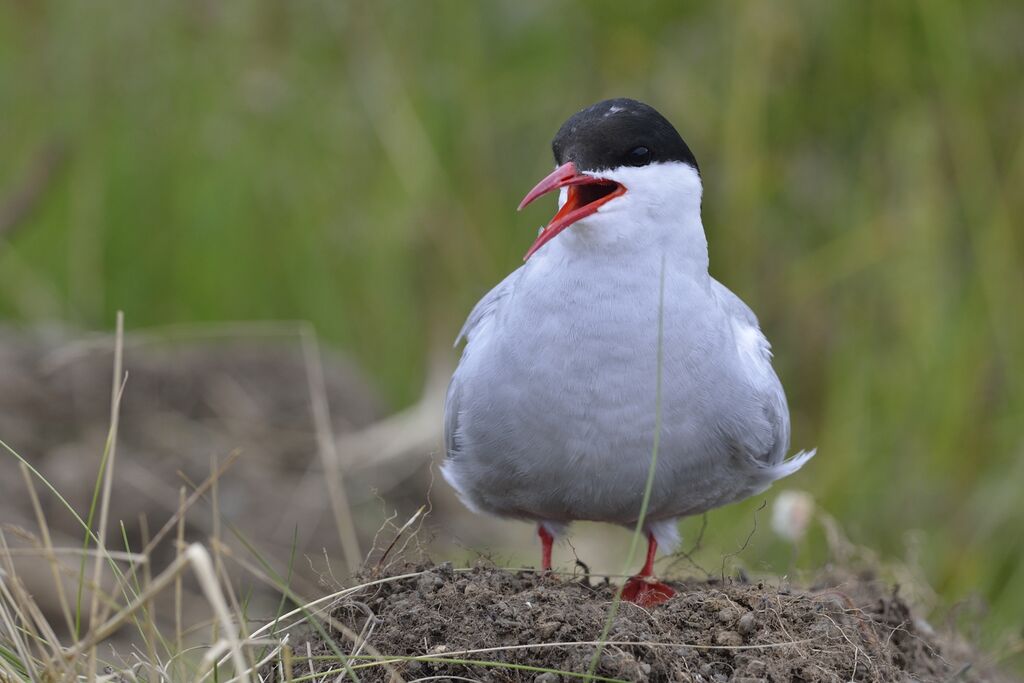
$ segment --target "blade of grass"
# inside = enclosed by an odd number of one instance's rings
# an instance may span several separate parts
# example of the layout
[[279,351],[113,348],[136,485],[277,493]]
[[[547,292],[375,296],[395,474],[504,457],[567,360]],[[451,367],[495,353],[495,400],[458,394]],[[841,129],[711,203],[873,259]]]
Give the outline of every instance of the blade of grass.
[[[82,610],[82,604],[85,581],[86,560],[88,547],[91,540],[96,546],[97,551],[95,557],[101,558],[106,554],[105,546],[97,532],[92,529],[102,492],[102,488],[109,457],[111,440],[109,431],[96,480],[87,518],[84,523],[86,527],[86,533],[83,542],[83,555],[80,563],[77,587],[75,617],[75,638],[79,637],[81,628]],[[100,584],[94,580],[94,595]]]
[[324,470],[329,497],[347,567],[350,575],[356,575],[360,566],[362,555],[341,471],[339,456],[332,426],[319,344],[313,326],[307,323],[300,328],[308,383],[318,444],[318,451]]
[[28,671],[16,653],[8,649],[2,644],[0,644],[0,660],[4,665],[0,670],[7,676],[13,679],[24,680],[29,680],[29,676]]
[[[106,446],[102,460],[98,481],[102,479],[102,496],[99,510],[98,539],[97,549],[102,552],[106,546],[106,531],[108,523],[110,500],[113,483],[113,474],[116,458],[116,450],[121,398],[126,380],[122,375],[123,369],[123,348],[124,316],[122,311],[117,311],[116,321],[114,358],[110,405],[110,422]],[[100,617],[99,591],[102,584],[103,560],[98,554],[93,563],[93,581],[96,587],[92,593],[90,605],[90,625],[97,623]],[[97,659],[95,649],[90,652],[89,661],[88,681],[92,683],[96,677]],[[82,581],[79,585],[79,604],[81,599]],[[95,492],[93,503],[95,506]]]
[[49,527],[29,472],[24,464],[19,463],[19,468],[34,511],[41,535],[43,548],[46,554],[46,558],[50,566],[62,614],[65,619],[69,632],[74,632],[74,622],[60,573],[58,560],[54,551],[49,531]]
[[[33,466],[7,443],[0,439],[0,446],[14,457],[23,465],[59,500],[62,505],[72,516],[84,531],[88,539],[98,544],[98,538],[93,532],[91,527],[74,509],[63,495]],[[119,553],[111,554],[107,551],[91,551],[86,548],[75,550],[81,552],[84,557],[97,554],[106,558],[114,574],[118,576],[120,583],[124,586],[124,575],[116,565],[115,556],[120,557]],[[57,553],[62,549],[55,549]],[[138,565],[133,565],[133,569]]]
[[211,476],[214,480],[211,490],[211,502],[212,528],[211,549],[213,554],[214,570],[216,576],[223,586],[234,614],[238,616],[239,622],[239,631],[233,635],[238,638],[244,637],[246,623],[244,613],[235,593],[233,585],[224,567],[222,553],[224,546],[221,541],[221,520],[219,490],[219,478],[212,477],[218,471],[217,458],[213,453],[210,463]]
[[[182,630],[182,584],[181,575],[175,576],[174,587],[175,641],[175,653],[183,653]],[[177,513],[177,531],[175,551],[176,559],[179,558],[185,546],[184,541],[184,531],[186,500],[186,490],[183,485],[179,490],[179,505]]]
[[[48,556],[51,552],[54,556],[65,555],[95,557],[99,552],[93,549],[85,550],[77,547],[55,547],[49,550],[42,548],[8,548],[5,553],[13,557],[23,556],[28,557]],[[108,550],[102,555],[111,560],[132,563],[145,563],[147,558],[137,553],[129,553],[121,551],[112,551]]]
[[[126,551],[130,552],[130,546],[127,535],[127,531],[125,526],[123,520],[119,520],[119,526],[121,533],[121,537]],[[149,644],[142,624],[134,614],[132,618],[139,633],[142,634],[144,643],[148,649]],[[134,591],[136,595],[142,594],[143,588],[136,577],[131,579],[134,584]],[[141,610],[144,616],[147,610],[146,604]]]
[[235,629],[228,606],[217,580],[210,555],[202,545],[194,542],[176,560],[152,581],[143,594],[138,596],[106,622],[91,629],[85,637],[63,652],[63,658],[70,660],[94,649],[96,645],[111,635],[154,596],[172,584],[175,578],[186,566],[191,566],[200,586],[216,617],[221,623],[231,658],[239,680],[246,683],[250,680],[242,649],[241,641],[235,635]]
[[31,651],[33,645],[39,647],[40,637],[35,630],[29,607],[31,599],[22,588],[9,556],[6,552],[8,546],[4,532],[0,528],[0,558],[3,562],[0,579],[0,597],[5,598],[13,612],[9,620],[5,618],[4,623],[9,636],[21,659],[26,665],[33,680],[37,677],[33,668],[28,665],[37,661]]
[[[604,641],[604,645],[619,647],[677,648],[691,648],[696,650],[717,651],[769,650],[796,646],[816,642],[820,638],[808,638],[799,640],[765,643],[755,643],[740,645],[718,645],[694,643],[643,641],[611,640]],[[460,650],[445,652],[446,657],[459,657],[467,655],[536,649],[546,649],[568,647],[589,647],[601,644],[597,639],[590,641],[570,641],[531,643]],[[429,660],[438,656],[426,654],[424,655],[394,656],[394,661]],[[373,659],[368,655],[361,655],[355,659]],[[330,659],[329,655],[313,658],[319,660]]]
[[[643,529],[653,487],[659,449],[662,423],[663,340],[664,330],[664,302],[666,255],[663,250],[659,281],[655,397],[655,422],[651,458],[637,522],[631,540],[624,572],[628,572],[635,559]],[[602,643],[607,640],[619,608],[625,583],[616,590],[596,648],[589,665],[588,674],[595,675],[603,648]]]
[[[294,567],[294,563],[298,541],[298,527],[296,526],[293,531],[293,538],[287,571],[285,578],[285,585],[291,585],[291,581]],[[271,627],[268,635],[272,638],[275,634],[277,625],[283,613],[284,607],[288,599],[286,594],[282,592],[275,614],[274,620],[271,623]],[[288,648],[289,653],[291,648]]]
[[[93,592],[90,609],[90,622],[95,623],[98,618],[98,588],[101,584],[101,556],[105,548],[105,538],[110,489],[112,484],[111,461],[115,457],[118,409],[123,383],[121,376],[123,347],[123,313],[119,311],[116,324],[111,405],[111,419],[106,442],[95,484],[87,522],[88,529],[92,529],[97,505],[102,497],[106,504],[100,503],[100,528],[95,540],[97,548],[100,552],[94,563],[93,572],[93,581],[97,587]],[[85,581],[85,555],[80,564],[78,587],[76,600],[75,637],[79,638],[81,626],[82,602]],[[91,533],[87,533],[83,543],[83,548],[88,548]],[[95,680],[94,662],[90,668],[89,681]]]
[[292,655],[293,651],[291,647],[287,645],[282,647],[281,668],[282,675],[286,683],[293,683],[294,679],[293,674],[293,666]]
[[[158,681],[157,664],[158,658],[154,644],[159,640],[168,656],[172,654],[168,649],[168,644],[161,631],[156,626],[156,608],[155,603],[151,598],[144,607],[146,618],[145,622],[146,630],[142,637],[147,644],[147,658],[146,662],[149,672],[149,680]],[[147,519],[144,512],[139,515],[139,527],[141,535],[141,542],[143,546],[147,545],[149,538],[149,533]],[[151,563],[147,562],[143,568],[143,589],[151,585],[152,579]],[[129,547],[122,521],[122,532],[127,550]]]
[[[232,534],[260,564],[265,574],[253,571],[253,574],[259,578],[265,578],[276,589],[284,593],[297,604],[304,604],[303,600],[294,594],[290,587],[283,583],[282,579],[249,539],[233,524],[227,520],[221,520]],[[306,614],[307,618],[311,619],[311,624],[328,646],[342,662],[347,662],[347,656],[343,654],[339,646],[329,636],[327,632],[319,622],[310,614]],[[332,625],[347,636],[356,637],[345,626],[333,621]],[[347,672],[354,681],[358,682],[358,677],[352,669],[348,668]],[[398,681],[402,680],[396,671],[391,669],[392,679]],[[233,558],[239,562],[239,558]]]
[[195,487],[193,492],[184,502],[172,517],[168,519],[157,533],[140,552],[145,555],[149,555],[154,549],[172,529],[178,528],[183,543],[184,521],[185,513],[213,484],[214,480],[224,475],[229,468],[234,464],[241,455],[240,451],[236,450],[231,452],[214,474]]
[[[256,567],[241,558],[232,556],[235,561],[253,576],[275,589],[300,606],[299,611],[303,613],[304,621],[311,624],[322,640],[334,653],[334,658],[346,667],[345,671],[355,682],[359,680],[353,668],[349,668],[347,664],[350,656],[342,652],[339,644],[329,637],[329,632],[324,627],[317,615],[304,609],[305,606],[300,596],[296,595],[280,578],[247,540],[242,542],[247,545],[250,552],[254,554],[266,571]],[[350,629],[327,614],[324,618],[330,627],[358,645],[360,637]],[[393,667],[387,666],[393,681],[402,681],[401,677]],[[385,658],[374,648],[366,644],[366,649],[380,658]],[[254,640],[259,630],[251,635],[248,640]]]
[[405,531],[409,529],[424,513],[427,509],[427,505],[421,505],[415,513],[399,528],[395,532],[392,540],[382,553],[375,566],[375,571],[379,571],[387,557]]
[[[431,662],[469,666],[478,666],[487,668],[506,669],[517,671],[526,671],[534,673],[552,673],[560,676],[604,683],[630,683],[622,679],[611,678],[589,674],[576,673],[557,669],[531,665],[489,660],[470,660],[446,657],[395,657],[390,659],[395,662],[413,661],[424,662]],[[296,682],[316,680],[323,676],[339,673],[339,669],[322,671],[292,679]],[[365,669],[381,665],[381,662],[369,662],[361,664],[357,664],[352,668],[359,669]],[[442,680],[450,680],[446,675]]]
[[[169,644],[155,627],[150,628],[155,619],[152,613],[152,603],[144,604],[141,610],[144,620],[141,624],[136,616],[132,618],[150,656],[148,661],[153,662],[157,660],[154,648],[155,643],[158,639],[169,657],[172,653]],[[145,561],[143,580],[141,584],[137,578],[125,579],[133,581],[134,595],[142,595],[145,591],[145,587],[151,582],[150,563]],[[127,552],[131,555],[130,546],[127,534],[127,530],[122,519],[119,524],[122,541]]]
[[18,626],[14,617],[8,609],[8,605],[15,606],[16,602],[14,596],[10,594],[5,581],[0,577],[0,616],[0,624],[3,628],[5,638],[10,644],[12,649],[3,648],[4,660],[10,663],[17,672],[21,672],[24,678],[29,678],[29,673],[32,668],[33,661],[22,638],[21,630]]

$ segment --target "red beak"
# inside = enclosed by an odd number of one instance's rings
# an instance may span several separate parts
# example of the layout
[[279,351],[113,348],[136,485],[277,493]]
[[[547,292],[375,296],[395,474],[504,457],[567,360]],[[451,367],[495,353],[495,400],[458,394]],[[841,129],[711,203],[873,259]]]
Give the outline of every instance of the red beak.
[[536,251],[562,231],[574,223],[596,212],[601,206],[626,192],[626,188],[617,182],[579,173],[572,162],[567,162],[557,168],[534,187],[524,198],[518,208],[522,209],[539,197],[563,187],[569,187],[567,200],[539,235],[524,257],[524,261],[528,260]]

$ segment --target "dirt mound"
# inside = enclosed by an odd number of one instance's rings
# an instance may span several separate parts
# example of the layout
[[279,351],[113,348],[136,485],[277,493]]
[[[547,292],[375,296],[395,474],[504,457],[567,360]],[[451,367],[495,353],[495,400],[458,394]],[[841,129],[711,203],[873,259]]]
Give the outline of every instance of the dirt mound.
[[[993,676],[979,670],[976,654],[954,638],[942,636],[913,614],[896,589],[870,577],[835,573],[802,590],[775,582],[691,581],[674,584],[679,594],[664,605],[648,610],[622,602],[600,657],[597,674],[606,679],[629,681],[970,681],[993,680]],[[460,571],[447,565],[408,567],[383,581],[378,580],[350,595],[333,611],[333,618],[350,629],[349,638],[339,633],[331,634],[347,653],[352,651],[351,632],[367,634],[361,652],[420,659],[391,661],[397,673],[406,679],[556,682],[583,679],[593,657],[615,593],[615,586],[582,578],[546,576],[530,571],[511,572],[484,563]],[[321,638],[307,634],[292,641],[296,671],[341,671],[332,654]],[[392,675],[371,659],[355,664],[360,681],[385,681]],[[268,680],[279,680],[280,669],[264,670]]]

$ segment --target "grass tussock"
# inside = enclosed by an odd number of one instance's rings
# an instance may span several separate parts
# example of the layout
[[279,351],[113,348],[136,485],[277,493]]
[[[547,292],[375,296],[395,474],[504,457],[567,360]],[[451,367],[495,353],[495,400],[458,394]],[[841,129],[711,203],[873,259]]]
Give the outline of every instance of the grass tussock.
[[[37,534],[8,524],[0,525],[0,681],[89,680],[134,680],[157,681],[222,680],[223,671],[232,671],[231,680],[249,681],[270,657],[281,657],[283,642],[277,639],[275,627],[286,604],[305,604],[289,587],[290,574],[281,577],[240,531],[220,515],[218,481],[238,458],[235,452],[222,463],[213,458],[208,479],[181,488],[179,507],[151,538],[144,530],[144,546],[133,553],[122,521],[120,539],[107,538],[117,450],[120,409],[125,384],[123,315],[119,313],[115,335],[109,430],[85,519],[29,461],[1,440],[0,445],[17,462],[39,526]],[[228,562],[240,565],[252,581],[267,583],[280,595],[277,617],[265,627],[247,634],[251,621],[226,569]],[[66,637],[61,639],[18,574],[15,558],[43,559],[52,575]],[[54,547],[51,529],[39,497],[40,486],[77,522],[84,538],[80,547]],[[187,575],[199,588],[210,613],[206,624],[184,624],[182,617],[183,578]],[[212,514],[211,535],[206,543],[184,543],[185,518],[200,500],[209,504]],[[106,652],[100,648],[123,629],[133,629],[140,646]],[[171,591],[174,597],[173,629],[156,619],[156,599]],[[323,401],[323,377],[318,363],[308,367],[314,406]],[[151,559],[162,545],[173,545],[174,560],[154,574]],[[252,554],[249,559],[235,556],[220,537],[225,528]],[[184,645],[197,627],[211,634],[197,647]],[[351,522],[339,529],[344,546],[351,549]],[[315,339],[308,335],[306,354],[318,354]],[[297,608],[309,624],[318,623],[305,606]],[[21,542],[14,548],[7,540],[11,533]],[[361,557],[349,557],[349,565],[359,567]],[[343,661],[342,649],[334,648]]]

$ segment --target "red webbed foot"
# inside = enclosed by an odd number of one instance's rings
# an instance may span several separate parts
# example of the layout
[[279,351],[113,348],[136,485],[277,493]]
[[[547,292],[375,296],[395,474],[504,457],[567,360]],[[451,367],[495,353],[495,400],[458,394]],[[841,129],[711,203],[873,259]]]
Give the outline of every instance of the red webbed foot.
[[658,545],[653,535],[648,533],[648,549],[646,562],[640,573],[627,581],[621,595],[622,599],[646,608],[653,607],[665,602],[675,595],[675,590],[666,584],[656,580],[653,575],[653,567]]
[[651,577],[635,576],[626,581],[622,594],[622,599],[636,604],[641,607],[649,608],[664,603],[675,595],[675,590],[666,584],[655,580]]

